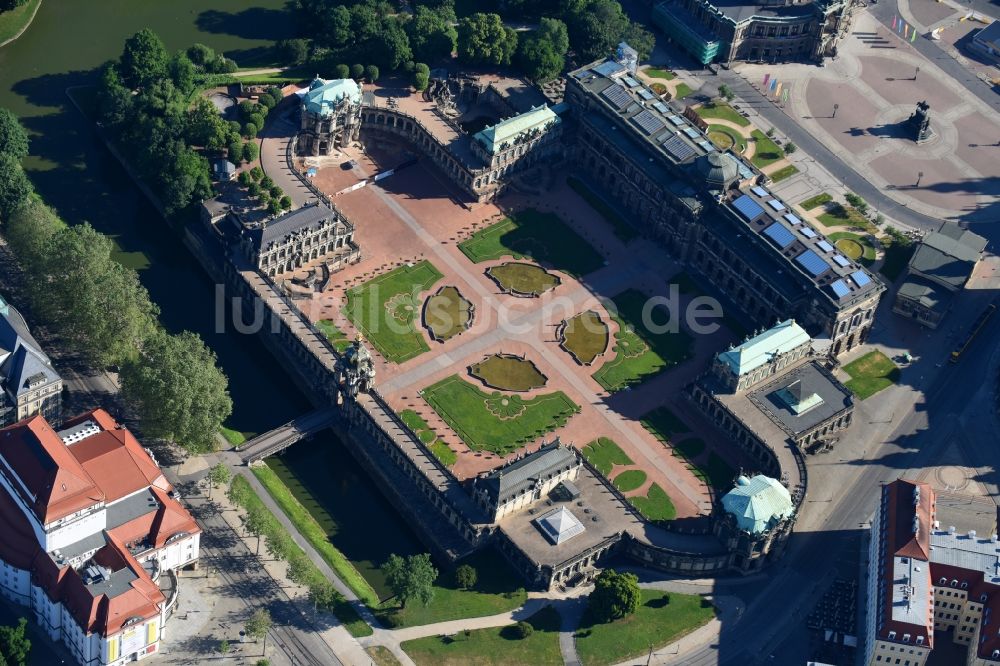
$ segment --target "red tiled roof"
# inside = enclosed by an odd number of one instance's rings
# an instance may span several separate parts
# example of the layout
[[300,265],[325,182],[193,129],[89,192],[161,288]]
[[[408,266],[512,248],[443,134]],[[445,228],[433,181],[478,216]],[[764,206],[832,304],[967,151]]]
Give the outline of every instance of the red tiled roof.
[[0,430],[0,455],[25,486],[30,494],[26,499],[41,522],[46,524],[103,501],[105,497],[99,488],[43,417],[39,415],[24,420]]
[[70,446],[70,451],[106,496],[106,501],[110,503],[134,493],[149,486],[153,486],[170,489],[170,485],[157,467],[127,429],[104,430]]

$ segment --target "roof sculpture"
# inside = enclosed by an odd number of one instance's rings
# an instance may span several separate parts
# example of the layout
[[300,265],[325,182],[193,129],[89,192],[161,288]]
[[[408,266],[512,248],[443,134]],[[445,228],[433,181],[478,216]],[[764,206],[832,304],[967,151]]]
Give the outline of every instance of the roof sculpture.
[[762,475],[757,475],[751,478],[740,476],[737,480],[736,487],[729,491],[722,499],[723,509],[735,517],[738,528],[754,534],[760,534],[768,531],[778,523],[794,514],[794,506],[789,492],[778,480]]

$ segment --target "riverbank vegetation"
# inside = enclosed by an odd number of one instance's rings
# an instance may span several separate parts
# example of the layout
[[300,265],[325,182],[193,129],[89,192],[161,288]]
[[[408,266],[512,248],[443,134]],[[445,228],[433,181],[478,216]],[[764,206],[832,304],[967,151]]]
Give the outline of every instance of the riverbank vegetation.
[[16,38],[29,26],[42,0],[0,0],[0,46]]
[[20,163],[30,149],[26,133],[9,112],[0,109],[0,221],[8,243],[28,276],[26,294],[33,315],[52,328],[89,363],[96,367],[120,366],[123,398],[142,420],[142,434],[175,441],[191,453],[214,449],[215,434],[232,409],[226,377],[217,366],[214,353],[194,334],[169,335],[158,326],[158,310],[135,272],[113,259],[114,242],[85,223],[68,227],[52,209],[35,196]]

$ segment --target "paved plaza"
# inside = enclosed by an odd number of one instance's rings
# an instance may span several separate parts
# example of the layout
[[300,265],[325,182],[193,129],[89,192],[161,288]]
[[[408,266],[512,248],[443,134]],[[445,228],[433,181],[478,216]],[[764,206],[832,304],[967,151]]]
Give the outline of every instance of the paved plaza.
[[[940,219],[970,219],[1000,203],[1000,115],[911,47],[907,42],[865,13],[858,13],[851,35],[844,40],[838,57],[822,68],[808,65],[739,65],[739,73],[758,87],[767,73],[791,90],[784,110],[833,151],[901,205]],[[902,124],[921,100],[929,103],[934,137],[919,146],[910,138]],[[909,4],[926,22],[947,11],[950,16],[957,10],[947,5],[928,6],[921,0]],[[883,211],[891,219],[893,211]]]

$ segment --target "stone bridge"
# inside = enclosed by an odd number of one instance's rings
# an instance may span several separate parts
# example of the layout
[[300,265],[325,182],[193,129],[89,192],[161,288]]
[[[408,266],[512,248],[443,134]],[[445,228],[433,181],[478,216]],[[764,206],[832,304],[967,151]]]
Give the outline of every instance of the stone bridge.
[[312,411],[270,431],[257,436],[247,441],[240,449],[240,454],[244,464],[255,462],[286,449],[293,444],[331,426],[339,417],[339,409],[335,406],[331,406]]

